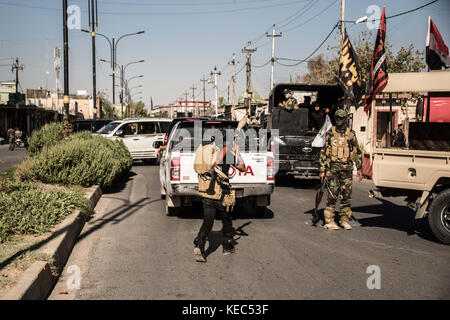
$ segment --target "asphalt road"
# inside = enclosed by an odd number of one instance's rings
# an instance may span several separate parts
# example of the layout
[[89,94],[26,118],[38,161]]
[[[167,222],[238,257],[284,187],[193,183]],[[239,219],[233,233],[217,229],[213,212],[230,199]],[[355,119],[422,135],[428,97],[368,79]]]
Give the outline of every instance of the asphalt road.
[[16,148],[12,151],[9,150],[9,146],[10,145],[6,144],[4,145],[0,145],[0,172],[6,170],[10,168],[14,165],[22,161],[26,154],[26,150],[24,147]]
[[[136,165],[128,182],[103,195],[96,208],[96,214],[83,230],[61,277],[49,299],[450,299],[450,249],[434,240],[424,221],[414,221],[411,210],[403,206],[401,199],[369,199],[366,192],[371,186],[370,182],[354,183],[353,211],[358,223],[352,220],[353,230],[332,231],[310,225],[314,191],[310,184],[286,182],[287,186],[276,187],[269,210],[264,218],[253,217],[245,207],[240,209],[233,223],[236,230],[237,252],[229,256],[222,256],[221,239],[221,221],[216,219],[212,234],[207,264],[194,262],[192,241],[201,225],[201,211],[197,208],[186,210],[182,217],[167,217],[164,212],[164,201],[160,200],[158,170],[156,166]],[[367,273],[368,266],[378,266],[380,273],[380,289],[368,289],[367,282],[372,273]],[[80,269],[80,289],[71,289],[76,276]]]

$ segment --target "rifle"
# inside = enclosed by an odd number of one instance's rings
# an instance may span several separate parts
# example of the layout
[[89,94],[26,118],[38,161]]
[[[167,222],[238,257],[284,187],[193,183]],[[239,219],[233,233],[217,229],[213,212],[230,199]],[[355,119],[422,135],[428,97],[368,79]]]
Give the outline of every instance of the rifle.
[[324,190],[326,183],[326,177],[324,177],[324,178],[321,182],[321,183],[316,189],[315,203],[315,207],[312,219],[312,225],[315,226],[320,221],[320,217],[318,211],[318,207],[321,201],[323,196]]

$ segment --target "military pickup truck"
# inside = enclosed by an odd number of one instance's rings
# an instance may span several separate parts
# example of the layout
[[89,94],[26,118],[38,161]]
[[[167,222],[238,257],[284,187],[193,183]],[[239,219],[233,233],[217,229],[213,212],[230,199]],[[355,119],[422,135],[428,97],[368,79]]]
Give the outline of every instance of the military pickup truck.
[[[330,107],[330,114],[333,115],[343,96],[341,88],[337,85],[319,85],[297,84],[277,84],[273,89],[269,98],[269,114],[265,116],[262,125],[272,133],[274,129],[278,130],[278,137],[274,137],[274,142],[278,147],[278,158],[277,163],[278,169],[277,178],[286,175],[293,176],[297,178],[304,179],[319,178],[319,158],[320,148],[316,148],[312,147],[312,143],[318,132],[319,128],[315,131],[311,131],[311,127],[309,121],[309,114],[313,104],[318,103],[321,108]],[[291,110],[286,110],[279,105],[284,99],[284,93],[286,89],[290,90],[298,102],[298,108]]]
[[[419,219],[427,216],[430,228],[435,236],[443,243],[450,244],[450,122],[431,122],[425,117],[425,122],[415,122],[405,123],[410,127],[406,132],[407,148],[377,148],[374,142],[372,146],[372,158],[373,182],[376,188],[369,191],[369,196],[405,196],[409,207],[415,211],[415,218]],[[430,72],[408,73],[389,73],[389,81],[383,93],[404,92],[426,93],[431,97],[450,97],[450,71],[432,71]],[[428,114],[432,113],[434,108],[447,108],[446,112],[450,114],[450,105],[433,105],[427,102],[424,106]],[[374,119],[372,128],[377,128]],[[372,114],[374,114],[374,105],[372,105]]]

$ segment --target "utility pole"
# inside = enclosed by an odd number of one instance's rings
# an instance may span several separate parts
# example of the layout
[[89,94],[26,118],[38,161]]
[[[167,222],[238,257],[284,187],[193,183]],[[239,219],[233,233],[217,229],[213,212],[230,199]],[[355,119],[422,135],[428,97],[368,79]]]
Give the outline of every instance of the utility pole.
[[67,117],[69,116],[69,59],[68,35],[67,18],[68,20],[67,11],[67,0],[63,0],[63,37],[64,59],[64,96],[63,100],[64,106],[64,110]]
[[231,61],[228,64],[232,66],[233,70],[232,79],[233,84],[232,99],[232,110],[236,109],[235,108],[236,102],[236,65],[235,54],[233,53]]
[[192,91],[192,99],[193,103],[192,101],[193,105],[193,114],[195,111],[195,101],[194,103],[195,99],[195,90],[197,89],[194,85],[190,88]]
[[217,71],[217,67],[215,65],[214,71],[211,72],[211,75],[214,76],[214,80],[215,96],[215,116],[219,115],[218,114],[218,90],[217,79],[217,75],[221,75],[221,72],[219,71]]
[[345,13],[345,0],[341,0],[341,26],[341,30],[340,45],[341,51],[342,49],[344,39],[345,31],[344,19]]
[[242,52],[247,54],[246,71],[246,91],[248,99],[248,116],[250,116],[251,108],[251,101],[252,97],[251,92],[251,64],[251,58],[252,54],[256,51],[256,48],[251,48],[251,43],[249,40],[247,48],[242,49]]
[[227,104],[231,103],[230,102],[230,82],[228,79],[227,84]]
[[19,61],[17,57],[15,61],[15,62],[12,67],[12,70],[15,70],[15,91],[16,95],[19,91],[18,90],[19,82],[19,78],[18,71],[20,70],[22,71],[24,67],[24,66],[19,64]]
[[273,24],[272,34],[268,35],[270,34],[266,33],[266,36],[272,38],[272,48],[271,67],[270,88],[270,90],[272,90],[274,85],[274,71],[275,53],[275,38],[277,37],[281,37],[282,35],[282,33],[276,34],[275,29],[275,24]]
[[[93,84],[93,108],[95,111],[96,107],[96,66],[95,43],[95,31],[98,30],[97,11],[97,0],[92,0],[90,1],[88,0],[89,20],[89,25],[91,33],[92,39],[92,74],[93,80],[92,78]],[[102,114],[101,105],[100,107],[100,113],[99,117],[102,118]]]
[[112,78],[113,83],[112,88],[112,100],[113,108],[115,108],[115,69],[116,65],[115,58],[115,39],[113,35],[112,40],[111,51],[112,51],[111,55],[112,59],[111,57]]
[[60,52],[60,48],[56,47],[54,49],[54,66],[56,77],[56,85],[55,89],[56,95],[56,108],[57,112],[61,112],[61,110],[59,108],[59,92],[60,80],[59,82],[60,76],[60,69],[61,65]]
[[202,103],[203,109],[203,115],[205,115],[205,104],[206,98],[205,91],[206,93],[205,87],[205,83],[209,80],[205,79],[205,75],[203,75],[203,79],[200,79],[201,82],[202,80],[203,86],[203,105]]
[[124,118],[124,114],[123,110],[124,104],[123,106],[124,98],[124,67],[125,66],[121,65],[121,91],[120,95],[121,111],[121,115],[122,119]]
[[185,108],[187,114],[188,111],[189,113],[188,104],[188,93],[189,95],[188,91],[185,91],[184,96],[185,94],[185,100],[186,110]]

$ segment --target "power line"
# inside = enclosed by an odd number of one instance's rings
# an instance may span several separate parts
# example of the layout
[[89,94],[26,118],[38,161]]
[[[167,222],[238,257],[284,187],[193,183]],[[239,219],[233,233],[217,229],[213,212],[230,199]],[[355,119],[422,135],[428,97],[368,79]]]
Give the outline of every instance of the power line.
[[[312,0],[308,2],[308,4],[301,8],[285,20],[289,20],[278,27],[279,29],[284,27],[288,25],[294,21],[299,18],[310,10],[314,5],[318,3],[318,0]],[[279,24],[281,22],[280,20]]]
[[[281,60],[278,58],[277,57],[275,61],[279,64],[284,66],[291,67],[299,65],[302,63],[306,62],[310,57],[316,53],[329,38],[335,30],[339,25],[339,23],[336,23],[330,32],[317,48],[309,55],[304,59],[301,60],[297,60],[298,62],[294,64],[289,64],[291,65],[281,63],[277,60]],[[295,59],[290,59],[291,61],[295,61]],[[284,60],[286,60],[285,57]]]
[[322,14],[330,8],[336,3],[338,2],[338,0],[334,0],[331,4],[326,7],[315,15],[311,17],[311,18],[307,20],[302,23],[295,26],[281,31],[285,33],[296,29],[306,24],[311,21],[317,17]]
[[[239,5],[253,3],[275,1],[273,0],[249,0],[247,1],[242,1],[238,2],[234,1],[222,2],[207,2],[185,3],[151,3],[121,2],[103,1],[99,1],[103,4],[114,5],[148,6],[201,6],[205,6],[228,5]],[[83,2],[86,0],[71,0],[77,2]]]
[[[298,0],[279,4],[275,4],[263,6],[257,6],[242,8],[231,9],[210,11],[201,11],[179,12],[124,12],[104,11],[100,11],[97,13],[106,15],[137,16],[169,16],[192,15],[215,14],[231,13],[240,12],[270,8],[283,6],[287,6],[301,2],[305,0]],[[54,8],[21,4],[0,1],[0,5],[1,4],[8,6],[36,9],[56,11],[62,11],[58,8]],[[86,12],[88,11],[82,10],[80,12]]]
[[[426,4],[410,10],[403,12],[390,16],[385,17],[386,20],[389,19],[404,15],[419,10],[436,2],[440,0],[435,0]],[[375,21],[379,21],[381,20],[381,16],[379,19],[376,19],[370,20],[370,22]],[[347,21],[343,21],[346,22],[354,23],[357,21],[355,20],[351,20]]]

